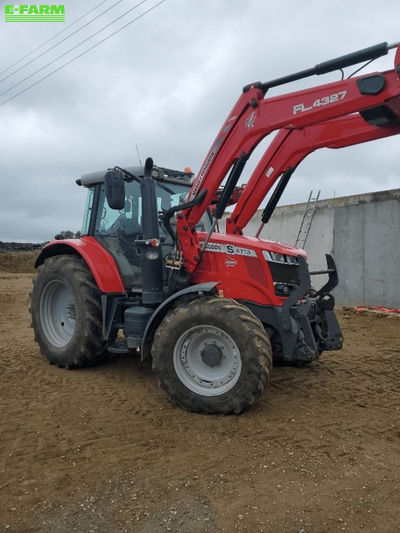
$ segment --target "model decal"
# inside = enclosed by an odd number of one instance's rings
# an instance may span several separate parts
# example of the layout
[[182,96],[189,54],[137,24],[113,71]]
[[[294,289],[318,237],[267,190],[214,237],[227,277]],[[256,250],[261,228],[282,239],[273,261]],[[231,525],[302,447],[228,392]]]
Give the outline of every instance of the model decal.
[[311,106],[307,106],[303,103],[297,104],[293,106],[293,114],[295,115],[300,112],[304,112],[309,111],[313,109],[335,103],[341,101],[345,98],[347,92],[345,89],[344,91],[340,91],[331,95],[316,99]]
[[255,250],[247,248],[239,247],[230,244],[212,243],[208,243],[205,249],[206,251],[213,252],[229,254],[234,255],[240,255],[250,257],[257,257]]
[[218,149],[223,139],[221,136],[216,141],[207,158],[204,165],[194,183],[192,191],[190,195],[190,199],[192,199],[196,196],[205,176],[206,172]]

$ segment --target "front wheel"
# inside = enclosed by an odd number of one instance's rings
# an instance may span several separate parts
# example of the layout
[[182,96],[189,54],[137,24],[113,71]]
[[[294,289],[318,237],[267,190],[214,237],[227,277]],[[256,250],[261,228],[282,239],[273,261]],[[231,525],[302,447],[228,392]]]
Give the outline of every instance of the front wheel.
[[152,346],[153,368],[158,377],[161,386],[167,393],[174,404],[192,411],[208,413],[237,414],[253,404],[268,382],[272,364],[271,346],[260,321],[253,315],[249,309],[233,300],[216,297],[202,297],[183,303],[169,312],[157,329]]

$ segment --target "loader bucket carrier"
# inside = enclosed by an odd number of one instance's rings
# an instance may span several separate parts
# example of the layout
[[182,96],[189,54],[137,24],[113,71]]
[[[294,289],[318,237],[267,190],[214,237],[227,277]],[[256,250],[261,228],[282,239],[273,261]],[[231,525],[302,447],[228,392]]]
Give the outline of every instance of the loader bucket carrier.
[[[259,238],[262,228],[268,221],[299,163],[309,154],[320,148],[341,148],[400,133],[400,51],[398,45],[385,42],[317,65],[311,68],[264,83],[257,82],[247,85],[219,131],[195,179],[187,168],[185,172],[155,166],[149,157],[143,167],[113,168],[85,175],[76,182],[89,190],[81,239],[51,241],[43,249],[36,263],[38,270],[31,297],[32,324],[42,352],[50,362],[68,368],[92,364],[112,353],[141,353],[142,358],[152,355],[154,369],[162,386],[174,404],[193,411],[209,413],[239,413],[254,403],[268,382],[272,363],[305,365],[318,358],[322,352],[341,348],[343,339],[334,311],[334,299],[331,293],[338,281],[334,259],[326,254],[326,270],[309,273],[305,252],[295,247]],[[386,55],[394,47],[396,51],[393,70],[371,73],[268,98],[268,90],[297,80],[338,70]],[[248,159],[261,140],[274,131],[274,136],[247,183],[239,187],[238,182]],[[268,194],[268,199],[256,237],[244,237],[243,230]],[[325,274],[329,280],[318,290],[312,289],[310,276]],[[226,231],[222,234],[218,225],[227,205],[235,206],[226,221]]]

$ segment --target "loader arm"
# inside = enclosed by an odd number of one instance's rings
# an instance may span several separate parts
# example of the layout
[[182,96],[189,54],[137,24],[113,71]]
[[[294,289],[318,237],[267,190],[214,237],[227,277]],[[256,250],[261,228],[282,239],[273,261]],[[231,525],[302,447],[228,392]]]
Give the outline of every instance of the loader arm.
[[353,114],[348,116],[342,117],[310,126],[299,130],[290,130],[284,129],[279,131],[266,151],[252,174],[231,215],[226,222],[226,233],[241,234],[243,229],[254,215],[263,200],[270,191],[282,173],[289,169],[295,169],[304,158],[317,149],[324,148],[337,149],[395,135],[400,133],[400,124],[386,127],[379,127],[368,124],[359,114]]
[[[385,54],[396,45],[388,46],[386,42],[382,44],[318,65],[312,69],[264,84],[257,82],[246,86],[234,107],[221,128],[196,177],[189,195],[191,201],[205,190],[204,198],[196,205],[183,211],[178,215],[177,226],[178,236],[187,272],[193,272],[201,259],[201,248],[196,229],[196,225],[210,204],[226,175],[230,171],[225,188],[227,192],[216,207],[214,215],[216,219],[221,218],[225,205],[229,199],[229,192],[234,190],[246,161],[260,141],[273,131],[282,130],[276,143],[283,142],[285,138],[285,131],[293,132],[340,117],[350,116],[357,112],[367,112],[371,121],[379,122],[379,114],[383,115],[382,121],[387,117],[400,115],[400,47],[396,52],[394,69],[383,72],[376,72],[270,98],[264,98],[268,88],[316,74],[320,74],[328,72]],[[309,146],[308,153],[316,149]]]

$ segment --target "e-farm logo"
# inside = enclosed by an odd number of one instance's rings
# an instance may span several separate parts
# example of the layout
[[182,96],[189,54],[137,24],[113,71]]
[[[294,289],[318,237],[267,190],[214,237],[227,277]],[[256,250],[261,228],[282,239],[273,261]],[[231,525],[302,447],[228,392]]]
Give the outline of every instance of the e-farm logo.
[[22,4],[18,5],[5,5],[5,22],[65,22],[65,6],[61,4],[54,5],[46,4]]

